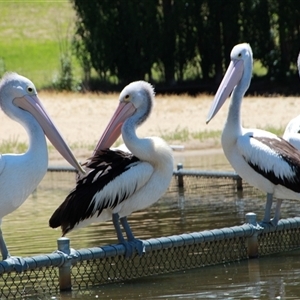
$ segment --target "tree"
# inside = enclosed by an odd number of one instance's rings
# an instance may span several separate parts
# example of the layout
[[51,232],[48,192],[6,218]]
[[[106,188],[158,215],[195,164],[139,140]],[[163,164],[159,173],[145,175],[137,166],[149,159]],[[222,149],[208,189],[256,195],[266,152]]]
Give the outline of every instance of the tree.
[[125,84],[134,80],[143,79],[146,74],[151,77],[151,68],[154,62],[157,45],[156,35],[157,31],[157,5],[156,1],[150,0],[141,1],[137,0],[127,1],[91,0],[87,1],[73,0],[74,6],[78,14],[77,31],[78,41],[84,43],[86,49],[90,54],[90,58],[92,65],[102,80],[107,80],[108,76],[115,76],[120,83]]
[[91,0],[87,1],[77,0],[71,0],[77,12],[77,31],[74,40],[75,49],[85,71],[85,77],[89,79],[89,69],[93,66],[102,82],[111,82],[124,85],[133,80],[144,79],[152,81],[154,74],[157,81],[169,85],[179,84],[185,80],[196,79],[206,83],[219,82],[229,62],[229,54],[236,43],[249,42],[254,52],[254,59],[259,60],[268,71],[267,76],[275,80],[284,80],[296,72],[295,63],[300,45],[300,2],[293,0],[145,0],[114,0]]

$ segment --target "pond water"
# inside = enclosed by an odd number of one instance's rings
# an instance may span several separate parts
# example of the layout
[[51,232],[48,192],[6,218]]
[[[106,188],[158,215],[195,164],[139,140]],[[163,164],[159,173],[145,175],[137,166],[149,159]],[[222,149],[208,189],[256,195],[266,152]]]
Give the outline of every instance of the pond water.
[[[300,262],[299,257],[300,251],[291,252],[258,259],[222,265],[139,279],[119,284],[106,285],[84,291],[77,291],[70,293],[65,293],[55,296],[40,296],[35,299],[93,299],[97,298],[114,299],[300,299]],[[245,213],[255,211],[260,219],[263,215],[265,200],[263,193],[253,198],[244,197],[233,192],[225,195],[210,196],[197,193],[188,194],[169,192],[153,206],[144,211],[132,214],[128,219],[134,233],[138,238],[145,239],[225,227],[243,224]],[[18,210],[4,218],[2,228],[7,244],[12,255],[29,256],[44,253],[50,253],[57,249],[56,241],[60,234],[60,230],[54,230],[48,227],[48,220],[52,213],[63,200],[75,183],[74,174],[70,173],[48,173],[36,191]],[[71,247],[77,249],[116,243],[116,236],[111,221],[92,225],[70,233]],[[212,170],[232,170],[221,151],[205,152],[189,152],[175,152],[175,168],[178,163],[182,163],[185,168]],[[284,201],[282,208],[282,217],[300,216],[300,209],[295,201]]]
[[250,300],[257,299],[299,299],[300,264],[299,259],[300,251],[294,251],[287,254],[281,254],[263,258],[244,261],[223,265],[219,265],[185,271],[169,274],[143,278],[120,284],[106,285],[89,291],[89,294],[79,293],[72,293],[65,295],[64,299],[93,299],[97,298],[104,299],[246,299]]

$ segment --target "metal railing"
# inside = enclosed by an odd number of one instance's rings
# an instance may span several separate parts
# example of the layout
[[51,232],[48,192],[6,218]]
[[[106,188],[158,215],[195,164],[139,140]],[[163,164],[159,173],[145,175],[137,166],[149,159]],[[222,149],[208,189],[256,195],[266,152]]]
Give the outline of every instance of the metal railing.
[[[29,257],[24,257],[24,266],[21,272],[16,271],[14,265],[4,261],[0,262],[0,275],[2,279],[0,283],[0,297],[10,298],[23,297],[43,293],[52,294],[60,291],[74,289],[85,289],[97,285],[123,281],[134,278],[167,273],[182,270],[242,260],[300,248],[300,218],[281,219],[276,227],[268,226],[260,227],[257,223],[255,213],[247,213],[244,225],[184,234],[145,240],[145,254],[141,256],[136,254],[130,258],[125,258],[125,247],[121,244],[75,250],[70,248],[70,239],[61,237],[57,242],[58,246],[56,251],[52,253]],[[204,185],[209,190],[208,181],[215,187],[220,180],[220,187],[224,186],[224,181],[228,182],[226,186],[230,186],[237,192],[250,188],[243,183],[238,175],[228,172],[197,171],[185,170],[179,167],[174,173],[173,182],[170,187],[170,191],[175,190],[179,191],[185,187],[187,192],[190,178],[194,178],[192,185]],[[68,168],[60,171],[73,171]],[[51,168],[50,172],[58,170]],[[199,180],[204,177],[207,181]],[[222,188],[217,189],[222,193]]]

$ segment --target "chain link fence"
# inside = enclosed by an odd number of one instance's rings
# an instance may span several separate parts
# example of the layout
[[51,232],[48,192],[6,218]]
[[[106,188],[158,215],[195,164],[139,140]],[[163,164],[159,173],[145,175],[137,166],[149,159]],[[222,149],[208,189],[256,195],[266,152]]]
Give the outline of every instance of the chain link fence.
[[[0,262],[0,298],[28,298],[32,295],[43,294],[56,294],[62,290],[79,289],[83,290],[98,285],[125,281],[135,278],[161,274],[242,260],[300,248],[300,218],[281,219],[277,227],[267,226],[263,228],[256,223],[256,214],[250,213],[246,215],[246,221],[244,225],[164,237],[145,240],[145,254],[141,256],[135,255],[130,258],[125,258],[125,247],[120,244],[75,250],[70,249],[70,242],[68,238],[58,238],[58,250],[52,253],[42,255],[23,258],[24,266],[21,272],[16,271],[14,265],[4,261]],[[196,193],[204,196],[207,193],[213,194],[217,197],[235,193],[242,193],[248,197],[257,196],[263,196],[260,192],[246,184],[234,173],[198,171],[190,171],[179,168],[174,174],[168,193],[184,194],[185,201],[189,201],[189,196]],[[48,172],[47,176],[51,176],[55,169]]]

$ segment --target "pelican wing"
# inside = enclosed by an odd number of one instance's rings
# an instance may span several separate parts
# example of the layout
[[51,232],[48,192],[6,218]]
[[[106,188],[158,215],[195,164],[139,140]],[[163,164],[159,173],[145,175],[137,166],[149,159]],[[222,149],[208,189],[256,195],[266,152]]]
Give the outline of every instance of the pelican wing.
[[113,209],[119,204],[130,197],[148,181],[153,172],[153,167],[148,163],[142,162],[136,157],[131,154],[118,151],[105,150],[96,157],[93,157],[87,165],[88,169],[88,173],[77,181],[77,185],[70,193],[54,213],[49,221],[49,225],[54,228],[61,226],[64,234],[73,229],[75,225],[84,220],[93,217],[96,213],[98,217],[104,209]]
[[298,193],[300,192],[300,152],[289,143],[281,138],[277,137],[276,138],[259,136],[244,135],[238,138],[237,143],[238,148],[245,160],[255,171],[268,178],[273,184],[284,186]]

